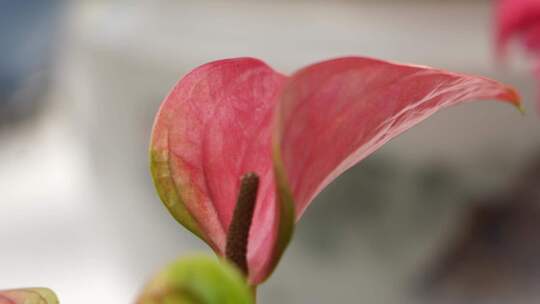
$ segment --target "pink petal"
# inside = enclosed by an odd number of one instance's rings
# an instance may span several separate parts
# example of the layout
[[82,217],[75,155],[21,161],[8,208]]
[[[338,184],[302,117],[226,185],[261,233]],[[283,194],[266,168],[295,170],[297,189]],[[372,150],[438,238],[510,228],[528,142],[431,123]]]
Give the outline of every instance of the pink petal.
[[208,242],[218,254],[223,255],[225,247],[226,233],[234,210],[241,176],[249,172],[256,172],[260,177],[260,187],[248,247],[249,276],[252,283],[259,283],[269,273],[278,231],[279,211],[276,207],[275,186],[271,153],[271,138],[274,106],[285,78],[260,61],[248,58],[240,58],[213,62],[197,68],[180,81],[163,103],[155,122],[151,149],[153,174],[161,196],[171,212],[177,219]]
[[351,57],[332,60],[312,65],[299,71],[290,78],[284,90],[278,112],[278,126],[274,138],[277,150],[282,153],[276,160],[281,161],[290,184],[296,206],[296,217],[299,218],[316,195],[328,184],[346,170],[374,152],[385,143],[441,109],[450,106],[474,100],[485,99],[497,99],[519,106],[519,97],[514,90],[498,82],[484,78],[451,73],[426,67],[403,65],[366,58]]
[[526,48],[532,53],[537,56],[539,56],[540,54],[540,20],[538,20],[539,22],[529,27],[523,34],[523,42]]

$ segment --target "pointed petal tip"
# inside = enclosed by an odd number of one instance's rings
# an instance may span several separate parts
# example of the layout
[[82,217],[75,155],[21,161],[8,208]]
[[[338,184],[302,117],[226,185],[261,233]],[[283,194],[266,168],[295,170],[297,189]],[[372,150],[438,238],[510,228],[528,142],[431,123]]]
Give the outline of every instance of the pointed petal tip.
[[521,96],[520,95],[517,91],[517,90],[511,87],[507,87],[508,93],[508,95],[507,100],[514,105],[517,110],[523,115],[527,114],[526,113],[526,110],[522,102]]
[[519,111],[521,115],[525,116],[527,114],[526,111],[525,106],[524,108],[523,104],[519,103],[520,104],[516,105],[517,110]]

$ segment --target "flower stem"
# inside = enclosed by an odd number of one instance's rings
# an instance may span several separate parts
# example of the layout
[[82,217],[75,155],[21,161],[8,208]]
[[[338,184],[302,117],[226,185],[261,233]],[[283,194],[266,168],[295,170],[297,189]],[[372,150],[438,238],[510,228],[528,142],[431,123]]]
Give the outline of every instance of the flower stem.
[[259,177],[254,173],[248,173],[242,176],[240,188],[236,205],[232,219],[228,229],[225,254],[227,259],[238,267],[246,276],[248,275],[247,254],[247,249],[249,234],[249,232],[252,222],[259,184]]
[[251,303],[256,304],[257,302],[257,287],[258,286],[255,285],[251,286],[252,296],[252,298],[253,302]]

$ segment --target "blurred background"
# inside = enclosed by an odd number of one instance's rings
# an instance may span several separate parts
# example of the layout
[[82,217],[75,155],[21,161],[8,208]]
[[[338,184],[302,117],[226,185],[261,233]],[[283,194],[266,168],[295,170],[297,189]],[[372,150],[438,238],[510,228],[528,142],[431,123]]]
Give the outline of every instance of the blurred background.
[[495,78],[515,86],[522,94],[529,114],[523,116],[505,104],[482,102],[445,110],[395,140],[340,178],[316,199],[297,227],[295,238],[274,275],[259,290],[260,303],[434,303],[538,303],[540,275],[540,121],[535,112],[536,90],[525,56],[516,49],[508,66],[497,65],[492,55],[492,3],[488,1],[380,1],[206,1],[198,0],[84,1],[0,0],[0,241],[0,287],[47,286],[57,291],[63,303],[130,303],[148,278],[159,268],[182,254],[209,250],[173,220],[155,194],[148,171],[147,148],[153,117],[166,93],[182,75],[202,63],[226,57],[254,56],[286,74],[314,61],[345,55],[360,55],[425,65]]

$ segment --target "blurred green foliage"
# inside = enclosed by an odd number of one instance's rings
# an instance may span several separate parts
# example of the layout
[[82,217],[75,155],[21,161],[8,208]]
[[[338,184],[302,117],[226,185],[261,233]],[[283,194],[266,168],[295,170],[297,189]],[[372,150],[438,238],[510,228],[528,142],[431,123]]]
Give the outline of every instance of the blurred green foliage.
[[253,303],[253,296],[251,291],[244,278],[236,268],[225,261],[203,255],[199,255],[180,259],[172,263],[161,272],[148,284],[139,298],[136,304],[249,304]]

